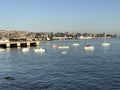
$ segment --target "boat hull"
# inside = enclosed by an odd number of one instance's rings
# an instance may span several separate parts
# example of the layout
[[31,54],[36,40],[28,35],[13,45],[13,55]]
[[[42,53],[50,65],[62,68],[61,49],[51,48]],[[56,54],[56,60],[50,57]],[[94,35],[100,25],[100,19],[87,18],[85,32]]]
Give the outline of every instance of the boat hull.
[[34,52],[45,52],[46,50],[41,48],[39,49],[34,49]]
[[70,47],[68,46],[58,46],[59,49],[68,49]]
[[102,43],[102,46],[110,46],[110,43]]
[[75,46],[79,46],[79,44],[77,43],[75,43],[71,45]]
[[87,50],[94,50],[94,46],[85,46],[84,49]]

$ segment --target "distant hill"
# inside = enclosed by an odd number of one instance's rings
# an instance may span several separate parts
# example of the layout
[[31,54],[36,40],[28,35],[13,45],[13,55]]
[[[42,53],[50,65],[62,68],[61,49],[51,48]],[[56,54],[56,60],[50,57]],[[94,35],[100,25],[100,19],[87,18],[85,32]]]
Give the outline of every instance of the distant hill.
[[11,30],[7,31],[9,30],[0,30],[0,38],[8,38],[9,36],[10,39],[17,38],[31,38],[31,39],[35,38],[36,33],[32,32],[25,31]]

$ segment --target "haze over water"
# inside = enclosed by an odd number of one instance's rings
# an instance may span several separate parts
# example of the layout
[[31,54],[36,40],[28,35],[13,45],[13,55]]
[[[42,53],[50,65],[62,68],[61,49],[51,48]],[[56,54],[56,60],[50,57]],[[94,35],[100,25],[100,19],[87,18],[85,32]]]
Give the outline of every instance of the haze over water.
[[[119,44],[120,46],[119,38],[114,38],[105,40],[111,44],[109,47],[102,47],[101,44],[103,41],[103,39],[80,40],[62,40],[58,41],[42,42],[41,41],[40,46],[45,48],[48,50],[44,53],[36,53],[33,51],[35,47],[30,47],[30,51],[28,52],[23,52],[22,53],[21,48],[16,48],[6,49],[2,52],[0,52],[0,90],[105,90],[120,89],[120,62],[119,57],[120,59],[120,52],[119,54],[120,49]],[[57,48],[53,49],[52,46],[53,44],[60,45],[68,45],[71,47],[70,48],[66,50],[62,50]],[[93,51],[85,51],[84,49],[84,45],[85,47],[86,43],[93,45],[96,49]],[[74,44],[75,42],[80,43],[80,46],[76,47],[72,46],[73,42]],[[65,54],[61,54],[61,51],[67,51],[67,53]],[[12,79],[5,79],[5,77],[12,77]]]

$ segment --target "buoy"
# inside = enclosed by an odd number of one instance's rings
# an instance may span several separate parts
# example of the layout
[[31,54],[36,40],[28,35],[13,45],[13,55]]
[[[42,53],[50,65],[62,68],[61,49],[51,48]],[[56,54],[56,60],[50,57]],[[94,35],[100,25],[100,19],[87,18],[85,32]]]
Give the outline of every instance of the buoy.
[[57,48],[57,46],[53,44],[52,47],[53,48]]

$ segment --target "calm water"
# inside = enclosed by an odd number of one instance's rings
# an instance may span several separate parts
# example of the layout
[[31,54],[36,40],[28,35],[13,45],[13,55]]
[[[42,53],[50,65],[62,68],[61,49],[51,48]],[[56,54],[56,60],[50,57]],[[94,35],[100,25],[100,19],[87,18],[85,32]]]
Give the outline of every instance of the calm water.
[[[35,47],[31,47],[29,52],[25,53],[21,51],[21,48],[17,48],[5,49],[5,51],[1,52],[0,53],[0,90],[111,90],[120,89],[120,40],[119,38],[115,39],[116,38],[112,39],[107,39],[106,41],[110,43],[110,47],[102,47],[101,44],[103,40],[102,39],[84,40],[77,40],[79,41],[74,40],[60,41],[42,42],[41,41],[40,46],[46,48],[48,52],[42,53],[36,53],[33,51]],[[55,49],[51,48],[53,44],[60,45],[69,45],[70,47],[69,49],[65,50],[61,50],[57,48]],[[84,47],[86,43],[96,46],[94,51],[86,51],[85,52]],[[76,42],[80,43],[80,46],[76,47],[72,46],[73,42],[74,43]],[[62,51],[67,51],[67,53],[65,54],[61,54]],[[7,79],[5,77],[12,77]]]

